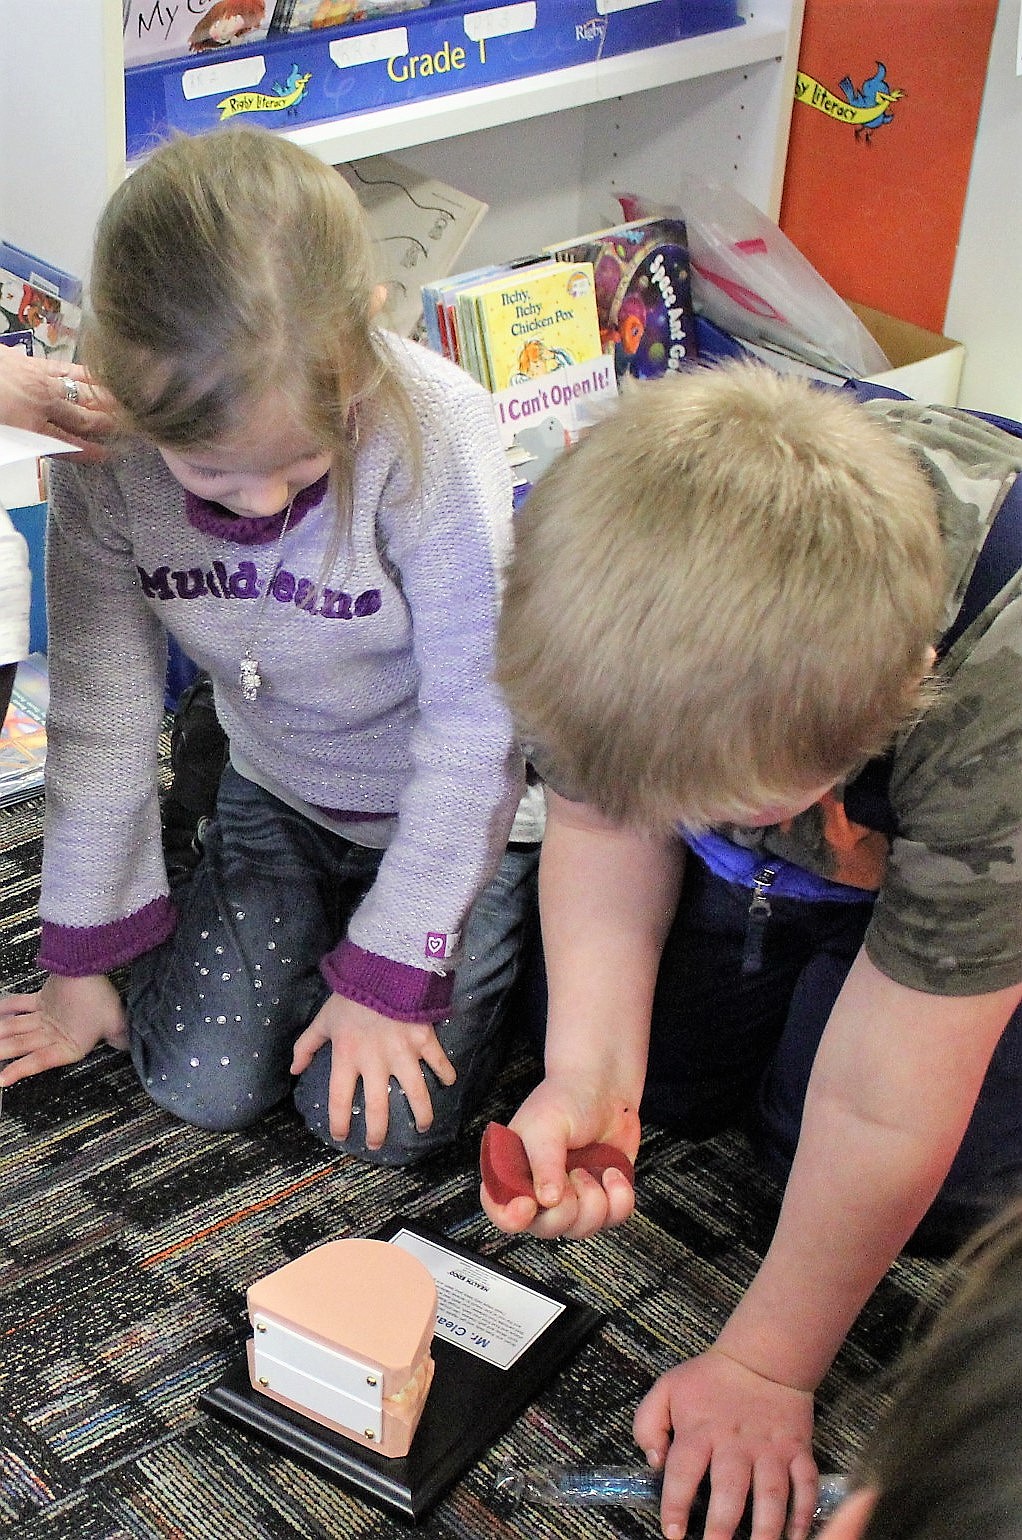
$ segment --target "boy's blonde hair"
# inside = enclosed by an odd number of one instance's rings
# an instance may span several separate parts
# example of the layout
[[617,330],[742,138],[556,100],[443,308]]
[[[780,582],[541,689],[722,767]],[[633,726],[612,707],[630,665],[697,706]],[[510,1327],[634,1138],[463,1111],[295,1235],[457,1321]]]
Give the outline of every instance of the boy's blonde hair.
[[697,369],[637,388],[541,479],[519,514],[499,636],[498,675],[526,738],[543,746],[569,790],[618,819],[646,827],[739,822],[841,779],[857,762],[882,749],[918,707],[945,584],[943,551],[932,486],[911,454],[888,429],[854,401],[757,364]]
[[198,136],[177,136],[154,151],[112,195],[98,225],[82,354],[116,399],[128,429],[170,449],[208,448],[243,424],[244,410],[274,393],[334,458],[335,470],[351,492],[350,409],[393,411],[410,434],[415,431],[412,408],[374,329],[376,285],[371,241],[358,199],[337,171],[286,139],[262,129],[229,128]]

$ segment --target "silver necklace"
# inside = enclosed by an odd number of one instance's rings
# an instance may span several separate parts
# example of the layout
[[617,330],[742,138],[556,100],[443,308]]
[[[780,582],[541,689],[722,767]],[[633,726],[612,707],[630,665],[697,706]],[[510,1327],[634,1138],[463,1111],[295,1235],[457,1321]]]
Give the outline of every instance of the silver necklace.
[[262,682],[257,658],[253,655],[253,648],[260,628],[267,599],[277,574],[282,543],[288,529],[294,502],[293,498],[287,507],[281,530],[277,540],[271,568],[260,599],[253,626],[249,634],[240,663],[239,672],[239,684],[245,702],[256,702]]

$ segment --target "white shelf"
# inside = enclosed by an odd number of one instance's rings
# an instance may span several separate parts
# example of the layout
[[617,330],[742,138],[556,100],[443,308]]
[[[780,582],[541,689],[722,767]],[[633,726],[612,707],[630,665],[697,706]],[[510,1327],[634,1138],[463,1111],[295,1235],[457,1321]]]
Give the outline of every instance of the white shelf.
[[[779,204],[804,0],[739,0],[746,21],[739,27],[531,77],[291,130],[291,137],[331,163],[396,151],[489,202],[480,260],[594,226],[601,210],[620,190],[669,195],[672,175],[680,165],[708,179],[728,181],[775,218]],[[126,173],[121,0],[2,0],[4,49],[0,72],[0,227],[5,236],[70,271],[87,274],[95,222],[111,190]],[[36,56],[39,36],[46,37],[46,68],[27,79],[17,62]]]
[[393,151],[610,100],[614,98],[783,57],[789,45],[787,29],[771,21],[752,17],[741,27],[521,79],[308,126],[289,131],[289,137],[332,163]]

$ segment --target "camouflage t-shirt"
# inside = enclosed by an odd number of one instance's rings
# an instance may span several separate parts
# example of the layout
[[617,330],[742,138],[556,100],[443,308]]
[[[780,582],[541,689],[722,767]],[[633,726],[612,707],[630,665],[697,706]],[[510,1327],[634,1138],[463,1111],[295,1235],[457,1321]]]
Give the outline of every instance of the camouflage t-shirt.
[[[868,956],[885,975],[908,987],[940,995],[973,995],[1005,988],[1022,980],[1022,573],[1017,573],[942,659],[936,671],[944,684],[933,705],[896,743],[889,794],[898,829],[888,852],[883,838],[846,822],[838,793],[782,827],[721,830],[737,843],[792,862],[821,876],[879,890],[865,941]],[[947,630],[957,615],[985,535],[1022,463],[1022,440],[964,413],[908,402],[874,401],[864,408],[884,418],[915,450],[938,492],[941,523],[948,551],[949,587],[940,629]],[[878,881],[868,881],[874,863]]]

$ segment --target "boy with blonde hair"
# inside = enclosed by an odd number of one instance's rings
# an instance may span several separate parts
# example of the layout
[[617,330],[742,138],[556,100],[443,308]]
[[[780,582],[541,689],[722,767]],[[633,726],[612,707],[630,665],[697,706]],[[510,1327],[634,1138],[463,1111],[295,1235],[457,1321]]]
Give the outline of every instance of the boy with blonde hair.
[[529,1154],[538,1197],[484,1205],[501,1228],[580,1237],[629,1217],[633,1191],[621,1172],[566,1174],[566,1151],[600,1140],[636,1156],[642,1114],[697,1138],[740,1120],[788,1183],[773,1242],[755,1279],[708,1352],[663,1374],[636,1412],[634,1434],[652,1463],[664,1465],[663,1532],[681,1537],[697,1482],[711,1470],[708,1540],[728,1540],[752,1491],[754,1540],[775,1540],[787,1523],[793,1540],[807,1533],[814,1501],[812,1393],[882,1273],[926,1217],[931,1239],[952,1242],[1022,1178],[1022,600],[1017,570],[974,610],[977,557],[1022,464],[1022,443],[998,427],[949,410],[889,401],[864,404],[756,366],[725,366],[640,388],[543,479],[520,515],[499,640],[499,677],[548,784],[549,806],[539,885],[549,992],[544,1079],[511,1120]]

